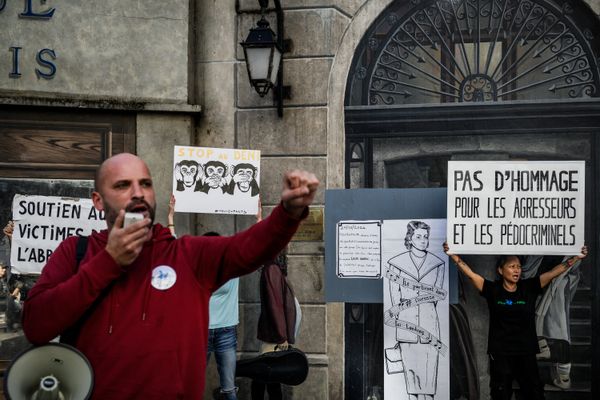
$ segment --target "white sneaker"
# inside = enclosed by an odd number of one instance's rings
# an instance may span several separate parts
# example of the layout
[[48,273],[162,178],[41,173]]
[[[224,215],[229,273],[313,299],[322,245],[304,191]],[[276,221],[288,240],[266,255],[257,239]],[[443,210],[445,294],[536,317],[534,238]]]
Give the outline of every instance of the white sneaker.
[[553,384],[561,389],[566,390],[571,388],[571,381],[569,376],[565,375],[559,374],[558,378],[553,379]]

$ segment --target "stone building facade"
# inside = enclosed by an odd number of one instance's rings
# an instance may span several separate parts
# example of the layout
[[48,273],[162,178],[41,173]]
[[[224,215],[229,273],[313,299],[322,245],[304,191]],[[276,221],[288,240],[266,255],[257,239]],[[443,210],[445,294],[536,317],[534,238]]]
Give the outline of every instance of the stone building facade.
[[[410,161],[445,152],[493,154],[528,148],[532,156],[566,151],[565,158],[582,156],[594,166],[598,161],[590,142],[598,145],[598,123],[589,123],[589,132],[567,139],[559,131],[541,141],[535,133],[518,132],[510,139],[467,133],[457,139],[447,132],[431,141],[416,131],[412,135],[376,140],[363,149],[371,159],[367,178],[362,161],[350,162],[347,136],[351,122],[347,116],[371,111],[358,107],[366,104],[350,99],[352,78],[363,40],[390,10],[417,7],[421,0],[283,0],[286,38],[292,40],[291,50],[283,56],[284,84],[291,86],[291,97],[284,100],[283,118],[278,118],[271,95],[260,98],[249,84],[241,43],[260,16],[257,0],[206,0],[77,2],[70,0],[0,0],[0,155],[0,179],[92,179],[95,166],[115,152],[132,151],[147,161],[154,176],[159,206],[157,220],[165,222],[172,175],[172,145],[257,149],[262,152],[261,200],[266,214],[279,200],[282,172],[296,167],[314,171],[322,183],[316,198],[316,208],[324,208],[324,189],[351,187],[394,187],[388,170],[414,168]],[[324,302],[324,244],[322,240],[294,241],[290,245],[290,277],[303,310],[303,321],[297,346],[307,352],[311,368],[307,381],[301,386],[285,389],[289,399],[367,398],[367,384],[359,385],[361,393],[355,393],[348,370],[357,367],[367,383],[365,367],[348,365],[348,345],[345,333],[346,305]],[[243,357],[256,354],[259,345],[255,333],[260,303],[257,273],[241,279],[240,301],[239,351]],[[178,233],[202,233],[213,229],[229,235],[254,223],[251,217],[177,214]],[[598,87],[582,99],[564,101],[589,104],[586,110],[598,111]],[[586,5],[589,18],[598,19],[600,0],[572,1]],[[208,400],[218,381],[212,361],[205,396]],[[427,112],[432,107],[418,103],[407,104],[409,111]],[[249,398],[248,381],[240,379],[240,398]],[[474,338],[479,349],[484,346],[485,336],[479,331]],[[598,364],[599,346],[593,341],[594,366]],[[582,113],[581,120],[598,118],[599,114]],[[393,123],[374,114],[374,123]],[[3,201],[2,218],[10,216]],[[266,16],[275,26],[272,8]],[[481,372],[482,388],[486,385],[485,371]],[[51,140],[64,137],[64,144]],[[399,182],[401,188],[412,184]]]

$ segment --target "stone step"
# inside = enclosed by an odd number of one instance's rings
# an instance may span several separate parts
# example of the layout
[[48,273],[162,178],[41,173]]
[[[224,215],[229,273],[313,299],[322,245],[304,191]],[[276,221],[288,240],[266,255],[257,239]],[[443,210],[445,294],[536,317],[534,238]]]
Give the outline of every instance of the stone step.
[[572,342],[570,347],[571,355],[571,359],[575,362],[590,362],[592,353],[592,347],[590,342],[586,343],[578,343]]
[[[591,382],[592,373],[591,368],[591,363],[579,363],[573,362],[571,365],[571,371],[570,375],[572,383],[580,385],[581,384],[585,385]],[[553,379],[552,372],[554,368],[554,363],[552,362],[539,361],[538,364],[541,378],[543,382],[547,383],[551,383]]]
[[571,336],[573,337],[584,338],[591,337],[592,332],[591,321],[584,319],[577,319],[571,318],[569,325],[570,325]]
[[591,305],[593,298],[593,293],[590,287],[580,286],[578,286],[577,291],[576,289],[575,295],[571,304],[574,305]]
[[591,304],[572,304],[570,307],[570,315],[571,319],[588,320],[588,322],[591,318]]
[[[592,400],[591,385],[589,382],[573,382],[572,387],[566,390],[561,389],[553,385],[546,384],[544,387],[545,397],[546,400]],[[516,382],[514,386],[515,396],[512,397],[518,400],[528,400],[530,399],[525,399],[521,396]]]
[[545,385],[544,389],[545,391],[545,399],[548,400],[592,400],[591,388],[591,384],[588,382],[573,382],[571,389],[565,390],[561,389],[553,385]]

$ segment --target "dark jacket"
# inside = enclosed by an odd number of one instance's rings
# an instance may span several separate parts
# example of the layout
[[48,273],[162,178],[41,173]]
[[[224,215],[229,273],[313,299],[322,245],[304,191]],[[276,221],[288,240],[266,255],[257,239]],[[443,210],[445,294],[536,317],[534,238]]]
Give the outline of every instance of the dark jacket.
[[288,284],[286,277],[282,271],[282,267],[273,262],[265,265],[262,269],[260,280],[261,313],[258,321],[257,338],[263,342],[280,344],[286,341],[290,344],[295,344],[295,338],[296,308],[292,287]]

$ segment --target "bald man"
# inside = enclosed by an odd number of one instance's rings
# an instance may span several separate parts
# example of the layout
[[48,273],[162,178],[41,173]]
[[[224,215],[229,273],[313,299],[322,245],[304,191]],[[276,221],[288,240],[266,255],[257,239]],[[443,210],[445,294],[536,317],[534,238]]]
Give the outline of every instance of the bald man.
[[[123,153],[107,159],[97,171],[92,199],[97,209],[105,211],[108,230],[90,235],[86,253],[80,264],[76,265],[76,236],[62,242],[47,263],[36,285],[31,289],[24,307],[23,327],[28,340],[35,344],[44,344],[74,325],[79,327],[73,344],[87,356],[94,370],[95,382],[92,399],[128,400],[135,399],[201,399],[203,394],[208,332],[208,307],[210,295],[227,280],[254,271],[263,263],[273,258],[286,246],[314,198],[319,182],[313,174],[303,171],[285,173],[281,202],[265,220],[231,237],[185,236],[176,240],[167,228],[154,223],[156,204],[151,175],[145,163],[135,155]],[[144,214],[144,219],[123,228],[125,211]]]

